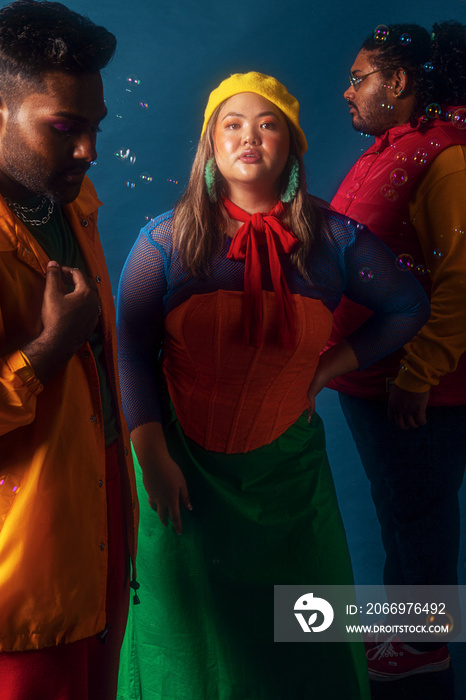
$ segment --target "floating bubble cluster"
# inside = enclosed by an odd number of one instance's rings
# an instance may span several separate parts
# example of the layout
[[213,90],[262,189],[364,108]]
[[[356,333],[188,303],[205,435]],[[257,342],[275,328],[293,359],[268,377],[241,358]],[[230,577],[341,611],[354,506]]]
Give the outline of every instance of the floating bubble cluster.
[[397,268],[401,271],[409,271],[413,269],[414,265],[414,260],[412,256],[408,254],[401,254],[397,256],[396,263]]
[[451,123],[459,129],[462,130],[466,129],[466,108],[459,108],[452,114],[451,119]]
[[396,162],[401,163],[405,163],[407,160],[407,156],[404,152],[400,151],[398,151],[395,155],[394,159],[395,159]]
[[123,148],[116,151],[113,155],[120,161],[126,163],[130,165],[134,165],[136,161],[136,155],[129,148]]
[[418,148],[415,152],[412,157],[412,163],[417,166],[422,166],[426,164],[427,160],[428,154],[426,150],[422,148]]
[[390,174],[390,184],[395,187],[399,187],[405,184],[408,180],[408,174],[405,169],[399,168],[395,168]]
[[383,44],[388,38],[389,34],[389,28],[385,25],[382,24],[377,26],[374,31],[373,37],[375,42],[379,44]]
[[393,186],[389,184],[388,184],[381,186],[380,192],[386,199],[390,201],[394,201],[398,198],[398,194]]
[[373,271],[369,268],[367,267],[363,267],[359,272],[359,277],[362,282],[368,282],[374,279],[374,275]]
[[144,183],[149,184],[153,182],[153,177],[147,172],[143,172],[142,174],[141,172],[140,178]]
[[412,39],[411,40],[411,36],[407,33],[402,33],[399,39],[399,43],[403,46],[406,46],[410,44]]
[[434,119],[440,116],[441,112],[441,108],[439,104],[435,103],[432,103],[427,106],[426,110],[426,114],[430,119]]

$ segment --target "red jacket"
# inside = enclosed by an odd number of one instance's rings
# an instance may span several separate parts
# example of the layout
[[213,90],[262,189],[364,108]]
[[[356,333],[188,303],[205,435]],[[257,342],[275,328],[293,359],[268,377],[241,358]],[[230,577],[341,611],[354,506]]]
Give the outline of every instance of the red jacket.
[[[435,284],[435,271],[431,270],[431,262],[425,260],[426,243],[411,216],[410,207],[421,183],[439,154],[457,144],[466,144],[466,132],[458,129],[448,122],[435,120],[434,126],[423,133],[407,124],[395,127],[376,139],[374,144],[359,159],[347,175],[331,203],[335,209],[368,226],[397,256],[398,264],[417,277],[430,297],[432,290],[432,278]],[[466,356],[459,360],[461,349],[451,363],[451,371],[437,377],[434,370],[424,377],[417,366],[410,367],[410,347],[405,348],[375,363],[361,372],[351,372],[331,382],[330,387],[346,393],[364,398],[384,399],[391,382],[397,378],[397,384],[409,390],[422,391],[431,386],[430,405],[458,405],[466,402]],[[329,344],[333,344],[359,326],[370,316],[371,312],[343,297],[334,315],[334,325]],[[403,377],[400,373],[400,364],[407,367]]]

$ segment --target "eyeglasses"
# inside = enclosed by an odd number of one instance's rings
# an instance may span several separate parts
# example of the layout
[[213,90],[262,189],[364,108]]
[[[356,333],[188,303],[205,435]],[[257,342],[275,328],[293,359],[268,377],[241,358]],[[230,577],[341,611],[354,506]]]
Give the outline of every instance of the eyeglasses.
[[351,71],[349,75],[349,80],[351,85],[357,93],[360,84],[363,80],[369,76],[378,72],[392,68],[392,66],[386,66],[363,75],[356,76]]

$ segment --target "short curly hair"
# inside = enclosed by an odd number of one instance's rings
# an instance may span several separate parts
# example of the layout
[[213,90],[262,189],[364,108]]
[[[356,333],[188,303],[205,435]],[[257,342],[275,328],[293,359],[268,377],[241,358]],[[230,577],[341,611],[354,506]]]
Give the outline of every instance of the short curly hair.
[[44,75],[49,72],[60,71],[76,74],[94,73],[103,69],[113,57],[116,46],[116,37],[103,27],[95,25],[92,21],[57,2],[38,2],[34,0],[17,0],[0,9],[0,94],[3,99],[18,101],[31,86],[40,90]]
[[[456,21],[448,21],[434,24],[431,33],[419,25],[409,24],[387,25],[388,32],[382,33],[383,41],[375,32],[363,42],[361,49],[372,53],[371,62],[377,69],[383,66],[397,67],[402,66],[414,80],[415,101],[411,118],[412,126],[416,123],[418,118],[426,114],[426,108],[431,104],[438,104],[441,108],[441,118],[446,118],[446,106],[465,105],[466,101],[466,26]],[[389,71],[384,71],[388,77]]]

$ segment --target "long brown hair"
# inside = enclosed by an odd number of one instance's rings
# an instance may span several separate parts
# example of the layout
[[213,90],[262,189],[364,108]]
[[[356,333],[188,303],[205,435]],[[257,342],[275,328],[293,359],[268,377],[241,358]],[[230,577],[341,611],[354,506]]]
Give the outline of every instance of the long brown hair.
[[[214,110],[207,126],[203,139],[199,141],[187,188],[175,207],[173,219],[173,242],[178,249],[182,265],[195,277],[208,274],[211,261],[221,248],[228,228],[229,217],[222,203],[223,191],[223,181],[218,170],[215,180],[215,203],[210,200],[207,191],[204,176],[206,164],[214,155],[214,146],[213,135],[219,112],[224,102]],[[296,252],[292,253],[291,259],[303,276],[307,278],[306,264],[313,241],[325,228],[322,212],[312,197],[308,195],[304,166],[294,129],[284,114],[290,133],[290,153],[297,158],[299,166],[299,186],[297,194],[287,208],[283,221],[293,232],[300,242]],[[282,196],[286,189],[289,178],[289,167],[285,167],[282,174],[280,191]]]

